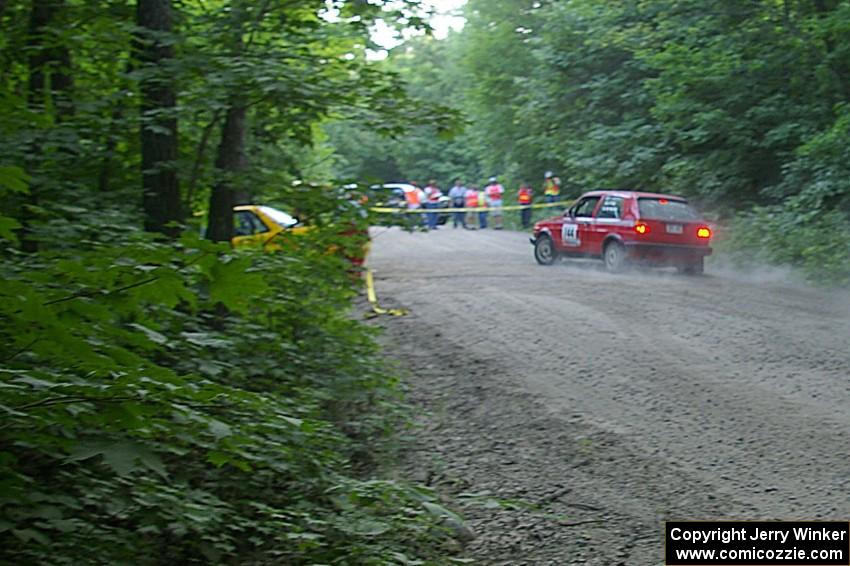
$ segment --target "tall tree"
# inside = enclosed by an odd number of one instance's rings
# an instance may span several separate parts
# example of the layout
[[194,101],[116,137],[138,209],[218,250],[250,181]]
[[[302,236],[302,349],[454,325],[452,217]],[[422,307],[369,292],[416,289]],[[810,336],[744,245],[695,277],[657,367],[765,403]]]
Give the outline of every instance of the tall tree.
[[245,149],[247,121],[247,111],[243,102],[234,99],[228,109],[222,130],[221,140],[218,147],[215,165],[220,174],[219,179],[213,188],[210,199],[208,238],[213,241],[222,242],[230,241],[233,235],[233,207],[237,202],[237,194],[233,184],[233,178],[246,167]]
[[146,231],[157,232],[174,236],[180,231],[179,223],[182,219],[181,204],[177,170],[178,142],[178,130],[176,114],[176,96],[173,73],[169,65],[173,57],[170,36],[172,29],[172,8],[170,0],[137,0],[136,22],[138,27],[137,57],[142,75],[140,83],[141,105],[141,122],[140,126],[144,227]]
[[[73,114],[73,104],[71,100],[72,76],[70,71],[71,59],[67,46],[57,41],[53,33],[58,26],[65,8],[64,0],[33,0],[30,10],[27,44],[29,54],[28,61],[28,74],[27,105],[32,112],[40,115],[47,121],[53,120],[59,122]],[[33,236],[32,217],[26,211],[38,208],[46,187],[37,181],[31,184],[25,207],[22,207],[21,226],[19,234],[22,249],[27,252],[35,252],[38,248],[38,240]],[[43,156],[43,135],[35,135],[30,142],[30,151],[27,157],[31,170],[39,169]]]
[[60,23],[61,16],[65,9],[65,0],[33,0],[30,16],[29,29],[29,98],[30,106],[35,110],[45,111],[49,105],[54,105],[57,120],[61,120],[74,112],[71,99],[73,80],[70,70],[71,66],[71,57],[67,46],[57,40],[53,32]]
[[[263,181],[257,182],[261,170],[297,169],[283,148],[287,142],[303,148],[313,145],[316,124],[335,113],[344,111],[347,117],[383,133],[399,132],[405,123],[431,121],[437,129],[447,127],[450,117],[432,108],[426,108],[407,99],[395,76],[378,70],[366,57],[370,24],[378,18],[393,18],[406,23],[414,23],[415,18],[404,12],[383,11],[386,6],[415,3],[381,0],[376,2],[342,1],[326,4],[308,0],[251,2],[244,0],[232,0],[217,10],[208,10],[198,16],[214,43],[217,94],[216,103],[225,117],[216,159],[215,179],[209,202],[209,238],[218,241],[229,241],[232,229],[232,204],[257,197]],[[203,94],[207,99],[214,97],[206,87]],[[332,19],[328,11],[336,11]],[[252,162],[248,168],[248,154]]]

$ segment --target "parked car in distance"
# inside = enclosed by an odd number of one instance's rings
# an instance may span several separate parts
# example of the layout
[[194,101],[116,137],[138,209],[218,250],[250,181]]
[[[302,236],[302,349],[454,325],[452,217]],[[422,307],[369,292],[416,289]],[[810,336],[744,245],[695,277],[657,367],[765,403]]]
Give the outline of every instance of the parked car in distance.
[[[369,198],[370,206],[380,207],[395,208],[402,210],[407,209],[407,203],[406,194],[416,189],[414,185],[407,183],[386,183],[378,185],[372,185],[369,190]],[[443,195],[439,198],[438,205],[438,209],[450,208],[450,200],[447,195]],[[441,225],[446,223],[448,219],[448,213],[440,212],[438,218],[438,223]],[[402,219],[394,215],[393,224],[403,223]]]
[[710,245],[712,230],[704,218],[681,197],[663,194],[625,190],[596,190],[584,194],[562,215],[540,221],[535,224],[531,241],[536,261],[543,265],[551,264],[560,257],[582,257],[602,259],[608,271],[617,272],[632,264],[655,266],[675,266],[681,273],[700,274],[704,272],[704,258],[712,253]]
[[[234,235],[230,243],[235,247],[261,247],[266,251],[282,250],[281,234],[286,233],[297,235],[304,234],[314,228],[304,224],[296,218],[281,210],[263,205],[242,205],[234,207]],[[341,253],[355,266],[360,266],[364,263],[369,247],[369,238],[367,229],[343,223],[339,235],[351,239],[352,244],[342,249],[335,245],[327,251]]]
[[268,206],[258,205],[241,205],[234,207],[234,235],[231,242],[234,247],[259,246],[270,249],[279,249],[280,245],[275,240],[284,230],[297,235],[310,229],[300,223],[298,219],[283,211]]

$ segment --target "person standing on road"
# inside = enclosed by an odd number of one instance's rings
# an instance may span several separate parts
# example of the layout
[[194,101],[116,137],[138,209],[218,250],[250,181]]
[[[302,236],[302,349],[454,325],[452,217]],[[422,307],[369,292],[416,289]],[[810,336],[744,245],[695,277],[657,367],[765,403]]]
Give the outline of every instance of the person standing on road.
[[419,210],[423,204],[424,196],[423,190],[419,188],[416,184],[412,184],[412,188],[404,193],[404,195],[408,210]]
[[548,203],[558,202],[560,198],[561,181],[558,177],[554,176],[553,172],[547,171],[544,177],[543,192],[545,200]]
[[522,207],[520,210],[520,216],[522,227],[526,229],[529,228],[531,221],[531,214],[532,212],[531,205],[533,201],[533,192],[531,188],[527,183],[523,181],[518,189],[517,196],[518,204]]
[[501,230],[503,226],[502,223],[502,200],[504,192],[504,188],[498,181],[496,177],[491,177],[485,191],[487,195],[493,218],[494,229]]
[[[459,209],[464,208],[465,200],[466,187],[464,187],[459,177],[454,180],[454,185],[450,190],[448,195],[450,199],[452,208]],[[465,228],[467,228],[464,211],[453,211],[453,228],[457,228],[459,225]]]
[[488,225],[488,200],[487,195],[485,190],[479,191],[478,204],[481,209],[478,213],[479,229],[486,229]]
[[[442,191],[439,189],[435,180],[431,180],[426,186],[424,190],[424,196],[425,200],[423,204],[424,207],[429,210],[436,210],[439,206],[439,200],[442,196]],[[429,230],[434,230],[438,229],[438,212],[428,212],[426,215],[427,226]]]
[[[408,210],[413,211],[421,209],[424,203],[424,193],[415,182],[411,182],[412,188],[404,193],[405,202]],[[411,224],[416,225],[421,225],[426,224],[427,219],[418,214],[408,215],[412,220]]]
[[479,193],[478,189],[475,185],[471,185],[465,192],[465,207],[468,209],[473,209],[468,211],[466,216],[467,226],[471,230],[476,228],[477,221],[476,217],[477,213],[474,209],[479,208]]

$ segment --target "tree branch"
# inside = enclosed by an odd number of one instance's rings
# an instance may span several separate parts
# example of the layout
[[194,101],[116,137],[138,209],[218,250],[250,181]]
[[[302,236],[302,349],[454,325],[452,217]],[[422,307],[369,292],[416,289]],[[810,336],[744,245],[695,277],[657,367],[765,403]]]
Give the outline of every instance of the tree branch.
[[184,202],[184,208],[189,211],[199,176],[201,163],[213,130],[221,116],[222,110],[218,108],[214,113],[210,122],[205,127],[197,151],[191,174],[187,191]]
[[55,397],[44,399],[16,407],[15,410],[25,410],[39,407],[43,407],[64,404],[69,404],[81,402],[107,403],[123,401],[134,400],[134,397],[116,397],[102,398],[79,396],[67,396],[63,397]]
[[[126,285],[118,288],[104,292],[100,290],[82,290],[67,296],[42,303],[42,306],[47,306],[69,301],[78,298],[92,297],[97,295],[106,296],[110,296],[138,287],[157,281],[161,277],[156,276]],[[209,252],[203,252],[182,266],[181,270],[189,267],[209,255]]]

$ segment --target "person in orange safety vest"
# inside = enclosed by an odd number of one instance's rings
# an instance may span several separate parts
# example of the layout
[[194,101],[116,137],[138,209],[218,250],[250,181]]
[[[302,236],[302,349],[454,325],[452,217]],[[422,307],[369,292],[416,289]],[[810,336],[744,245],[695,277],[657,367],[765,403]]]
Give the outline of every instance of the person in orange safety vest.
[[518,190],[517,195],[518,204],[523,207],[520,210],[521,223],[523,228],[527,228],[530,226],[532,209],[530,208],[533,201],[533,192],[526,182],[522,182]]
[[422,190],[414,184],[412,190],[405,191],[404,195],[408,210],[415,210],[420,208],[424,198],[424,194]]
[[[465,194],[465,208],[470,209],[477,209],[479,206],[479,191],[475,185],[470,185]],[[467,227],[471,229],[476,229],[478,224],[477,219],[477,211],[467,211]]]

